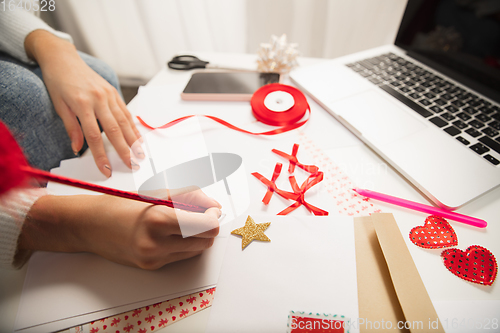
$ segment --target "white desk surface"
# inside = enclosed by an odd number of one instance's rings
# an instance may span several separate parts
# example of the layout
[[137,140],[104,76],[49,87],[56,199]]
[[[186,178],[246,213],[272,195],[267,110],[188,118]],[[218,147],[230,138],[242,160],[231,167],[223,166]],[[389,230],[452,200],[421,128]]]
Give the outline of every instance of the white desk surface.
[[[330,148],[329,155],[334,161],[359,187],[366,188],[423,203],[429,203],[415,189],[371,151],[360,141],[339,124],[314,102],[309,98],[312,112],[318,116],[328,120],[332,143],[328,145]],[[12,332],[27,267],[25,265],[21,270],[15,271],[0,270],[0,332]],[[500,188],[497,188],[459,209],[458,212],[484,219],[489,223],[487,235],[500,236]],[[433,295],[439,294],[436,285],[431,284],[432,277],[421,272],[422,278],[438,312],[452,317],[453,313],[445,313],[443,309],[447,309],[452,303],[466,305],[463,313],[474,312],[474,306],[467,306],[471,297],[461,295],[464,289],[470,288],[470,284],[450,274],[446,278],[451,284],[457,286],[456,294],[447,299],[433,299]],[[393,213],[413,255],[422,250],[409,242],[407,234],[412,227],[423,224],[426,215],[410,211],[379,202],[380,208],[385,212]],[[221,54],[197,53],[200,58],[215,64],[239,67],[255,67],[255,56],[246,54]],[[500,259],[500,251],[494,251],[488,244],[483,244],[485,231],[453,223],[455,229],[459,237],[459,248],[463,250],[467,247],[474,244],[486,246]],[[158,332],[203,332],[210,310],[206,309]],[[190,79],[191,72],[169,70],[164,68],[147,85],[161,85],[186,82]],[[317,63],[325,59],[300,58],[299,62],[301,66]],[[429,264],[438,266],[446,270],[437,259],[435,254],[429,254]],[[496,299],[490,312],[500,318],[499,299]],[[137,100],[132,100],[129,106],[132,114],[137,107]],[[493,294],[499,287],[497,281],[486,293]],[[417,268],[421,269],[426,263],[416,262]],[[460,190],[458,183],[456,190]]]

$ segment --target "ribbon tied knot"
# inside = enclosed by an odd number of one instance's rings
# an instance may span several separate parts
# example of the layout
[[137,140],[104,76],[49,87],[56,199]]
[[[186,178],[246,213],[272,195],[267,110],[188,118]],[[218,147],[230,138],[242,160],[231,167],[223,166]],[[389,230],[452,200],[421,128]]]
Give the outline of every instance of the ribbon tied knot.
[[282,170],[282,164],[277,162],[271,180],[269,180],[257,172],[251,174],[260,180],[263,184],[267,186],[267,191],[262,201],[266,205],[268,204],[274,192],[286,199],[296,201],[277,215],[286,215],[302,205],[312,214],[321,216],[328,215],[328,212],[312,205],[305,200],[305,193],[312,187],[323,180],[324,175],[317,166],[311,165],[305,165],[299,162],[296,156],[298,151],[299,144],[294,144],[291,156],[281,151],[274,149],[271,151],[289,160],[289,173],[293,173],[295,169],[295,165],[310,173],[309,177],[304,181],[300,187],[297,183],[295,176],[290,176],[289,181],[292,188],[293,192],[284,191],[278,188],[275,182]]
[[316,172],[308,177],[299,188],[294,176],[290,176],[289,180],[294,193],[286,192],[284,197],[288,199],[295,200],[296,202],[279,213],[277,215],[286,215],[297,208],[302,205],[310,212],[317,216],[324,216],[328,215],[328,212],[317,207],[305,201],[305,194],[310,188],[323,180],[323,172]]
[[299,162],[296,156],[298,151],[299,146],[298,144],[294,144],[291,155],[285,153],[276,149],[272,149],[272,153],[273,152],[282,157],[290,161],[289,170],[288,168],[289,173],[293,173],[295,169],[295,165],[302,169],[308,172],[313,174],[319,171],[319,167],[312,165],[305,165]]
[[275,192],[279,194],[281,193],[279,192],[284,192],[277,188],[276,184],[275,183],[276,180],[280,174],[282,169],[282,165],[281,163],[277,163],[273,172],[273,174],[271,180],[266,179],[265,177],[260,174],[256,172],[255,172],[251,174],[257,178],[268,187],[268,189],[262,201],[263,203],[267,205],[272,197],[272,193]]

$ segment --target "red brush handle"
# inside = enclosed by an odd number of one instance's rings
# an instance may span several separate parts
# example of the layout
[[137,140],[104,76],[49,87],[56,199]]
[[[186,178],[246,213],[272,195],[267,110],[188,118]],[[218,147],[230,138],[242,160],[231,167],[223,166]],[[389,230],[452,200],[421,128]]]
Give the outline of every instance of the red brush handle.
[[41,178],[63,184],[88,190],[120,197],[144,202],[159,205],[163,205],[174,208],[177,208],[194,212],[205,212],[206,208],[198,206],[176,202],[170,200],[158,199],[153,197],[143,196],[136,193],[106,187],[82,181],[57,175],[27,166],[21,166],[20,169],[32,176],[37,178]]

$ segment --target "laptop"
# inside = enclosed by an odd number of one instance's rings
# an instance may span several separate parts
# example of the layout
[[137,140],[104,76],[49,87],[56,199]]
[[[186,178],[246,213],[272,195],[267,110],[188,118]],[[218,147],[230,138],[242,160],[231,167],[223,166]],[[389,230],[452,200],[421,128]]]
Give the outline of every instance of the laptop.
[[289,74],[293,82],[363,141],[439,207],[454,210],[500,185],[500,8],[481,6],[480,2],[449,0],[409,0],[394,44],[368,50],[294,70]]

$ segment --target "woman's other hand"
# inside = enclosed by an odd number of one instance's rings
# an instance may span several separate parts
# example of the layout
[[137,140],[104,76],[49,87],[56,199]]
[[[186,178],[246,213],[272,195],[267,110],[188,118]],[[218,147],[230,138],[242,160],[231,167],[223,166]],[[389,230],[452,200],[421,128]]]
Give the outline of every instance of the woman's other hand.
[[[140,135],[134,123],[131,115],[116,89],[87,65],[80,57],[72,44],[44,30],[35,30],[25,38],[25,48],[28,56],[36,61],[40,66],[44,81],[56,111],[63,121],[69,137],[72,143],[72,148],[75,154],[82,148],[85,138],[92,153],[96,164],[101,172],[109,178],[112,172],[104,147],[100,130],[97,121],[98,120],[111,143],[125,164],[130,168],[134,167],[130,149],[135,141],[139,139]],[[138,145],[134,145],[138,148],[134,152],[136,158],[143,158],[144,154]]]

